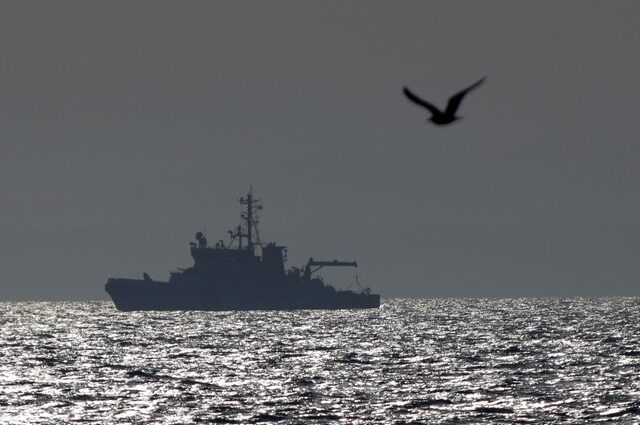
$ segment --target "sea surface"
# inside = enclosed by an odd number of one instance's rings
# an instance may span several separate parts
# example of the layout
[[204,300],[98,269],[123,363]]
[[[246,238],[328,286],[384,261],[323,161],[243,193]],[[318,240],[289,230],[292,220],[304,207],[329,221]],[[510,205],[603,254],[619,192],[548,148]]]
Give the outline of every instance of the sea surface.
[[640,298],[568,299],[491,299],[384,300],[380,310],[259,312],[118,312],[110,302],[65,303],[0,303],[0,424],[125,423],[437,423],[640,423]]

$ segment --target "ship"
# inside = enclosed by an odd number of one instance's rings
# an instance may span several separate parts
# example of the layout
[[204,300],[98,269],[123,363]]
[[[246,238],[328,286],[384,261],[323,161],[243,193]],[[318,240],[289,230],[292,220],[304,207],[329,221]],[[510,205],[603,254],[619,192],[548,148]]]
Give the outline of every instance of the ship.
[[262,209],[261,200],[255,197],[252,189],[237,201],[242,205],[241,224],[228,232],[229,241],[220,240],[211,247],[202,231],[195,234],[195,241],[189,242],[193,266],[172,271],[168,281],[155,281],[145,272],[142,279],[120,278],[109,278],[104,288],[119,311],[147,311],[192,310],[215,311],[324,309],[358,309],[379,308],[381,295],[372,293],[370,289],[362,287],[356,275],[355,281],[345,289],[336,289],[316,273],[324,267],[357,267],[357,261],[319,261],[311,258],[301,267],[286,268],[287,248],[274,242],[262,243],[258,228],[259,216]]

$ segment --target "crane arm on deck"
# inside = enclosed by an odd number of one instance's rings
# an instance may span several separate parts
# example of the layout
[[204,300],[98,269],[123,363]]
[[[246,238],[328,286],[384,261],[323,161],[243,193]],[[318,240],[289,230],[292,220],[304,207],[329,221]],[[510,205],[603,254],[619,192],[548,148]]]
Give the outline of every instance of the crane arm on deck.
[[[332,267],[339,266],[353,267],[357,267],[357,262],[353,261],[354,262],[348,262],[335,260],[331,261],[316,261],[312,258],[310,258],[305,268],[305,275],[310,276],[310,275],[323,267],[328,266]],[[312,267],[316,267],[312,270],[311,269]]]

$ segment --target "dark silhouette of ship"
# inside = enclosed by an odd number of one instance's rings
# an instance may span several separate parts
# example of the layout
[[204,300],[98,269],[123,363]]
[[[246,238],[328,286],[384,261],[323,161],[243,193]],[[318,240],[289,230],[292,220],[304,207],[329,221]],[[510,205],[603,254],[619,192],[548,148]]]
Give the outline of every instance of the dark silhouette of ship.
[[262,244],[258,231],[258,213],[262,207],[251,191],[238,201],[247,208],[241,215],[244,223],[229,233],[231,240],[227,245],[221,240],[211,247],[201,232],[196,233],[196,242],[190,242],[191,255],[194,261],[193,267],[172,272],[168,282],[154,281],[145,272],[142,279],[110,278],[105,287],[119,311],[149,310],[281,310],[304,309],[345,309],[378,308],[380,304],[380,295],[370,293],[370,288],[362,288],[356,279],[357,290],[338,290],[313,274],[323,267],[346,266],[357,267],[357,262],[331,261],[317,261],[311,258],[304,267],[285,269],[287,251],[285,246],[272,243]]

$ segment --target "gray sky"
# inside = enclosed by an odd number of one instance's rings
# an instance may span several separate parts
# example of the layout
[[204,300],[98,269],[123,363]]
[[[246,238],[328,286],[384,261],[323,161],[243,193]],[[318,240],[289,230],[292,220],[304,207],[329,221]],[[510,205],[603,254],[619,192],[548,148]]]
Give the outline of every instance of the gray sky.
[[[377,2],[356,2],[26,2],[2,2],[0,10],[0,299],[103,299],[107,276],[140,276],[143,271],[164,280],[170,269],[191,265],[187,242],[205,226],[210,240],[217,240],[236,224],[239,207],[234,201],[252,185],[263,200],[262,237],[289,245],[290,265],[301,265],[308,257],[358,259],[360,280],[384,296],[485,296],[640,295],[640,194],[638,190],[640,142],[636,103],[640,95],[640,2],[537,1]],[[440,129],[425,122],[427,114],[401,96],[402,85],[437,103],[486,74],[488,80],[465,100],[460,111],[465,120]],[[338,286],[348,285],[353,271],[324,274]]]

